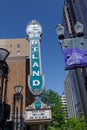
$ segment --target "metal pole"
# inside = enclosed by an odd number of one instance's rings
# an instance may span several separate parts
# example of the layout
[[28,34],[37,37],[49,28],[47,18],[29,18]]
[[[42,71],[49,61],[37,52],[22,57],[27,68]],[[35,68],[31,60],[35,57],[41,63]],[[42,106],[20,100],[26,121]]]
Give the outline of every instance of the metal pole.
[[78,88],[81,96],[82,104],[83,109],[85,118],[86,120],[86,124],[87,122],[87,94],[84,82],[82,75],[81,68],[80,67],[76,67],[75,71],[76,73],[78,83],[78,87],[80,88]]
[[5,102],[3,102],[2,105],[2,130],[4,130],[4,124],[6,119],[4,117],[5,112],[4,114],[5,108]]
[[18,107],[16,107],[16,130],[18,130]]
[[3,100],[3,89],[4,81],[4,77],[2,75],[1,80],[1,103]]
[[23,96],[24,95],[20,94],[20,129],[24,128],[23,127],[23,119],[22,115],[23,107]]
[[[14,124],[14,130],[16,127],[16,130],[20,130],[18,129],[22,130],[23,123],[22,118],[22,113],[23,109],[22,111],[23,107],[23,95],[21,94],[22,86],[14,86],[15,92],[17,93],[14,94],[13,101],[13,115],[12,116]],[[16,125],[15,127],[15,123],[16,121]],[[16,113],[15,111],[16,109]]]
[[7,87],[8,77],[6,76],[5,82],[4,95],[4,100],[6,103],[7,91]]
[[15,126],[15,93],[13,96],[13,103],[12,116],[13,126],[13,130],[14,130]]

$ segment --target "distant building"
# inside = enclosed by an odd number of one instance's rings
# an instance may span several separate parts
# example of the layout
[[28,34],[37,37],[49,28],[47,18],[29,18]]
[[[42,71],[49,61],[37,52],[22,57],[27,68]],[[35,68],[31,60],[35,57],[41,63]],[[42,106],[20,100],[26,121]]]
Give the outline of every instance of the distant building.
[[77,21],[81,22],[83,24],[84,28],[84,36],[87,37],[87,0],[65,0],[64,4],[63,15],[63,21],[65,29],[65,33],[66,37],[69,36],[75,36],[74,26]]
[[68,118],[76,117],[76,112],[74,102],[72,93],[71,84],[70,80],[69,73],[67,73],[64,83],[64,89],[66,97],[67,107]]
[[66,96],[64,92],[63,93],[61,96],[61,101],[63,109],[65,113],[65,118],[67,118],[68,117],[67,108]]

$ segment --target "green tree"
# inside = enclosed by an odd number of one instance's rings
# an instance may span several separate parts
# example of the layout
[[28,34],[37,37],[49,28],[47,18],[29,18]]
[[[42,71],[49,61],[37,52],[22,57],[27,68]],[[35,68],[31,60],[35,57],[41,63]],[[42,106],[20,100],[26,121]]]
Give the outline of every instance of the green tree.
[[83,115],[80,119],[76,118],[73,118],[67,119],[66,123],[64,127],[68,129],[67,130],[69,129],[74,130],[87,130],[87,127],[84,116]]
[[50,105],[52,113],[52,121],[53,122],[49,123],[48,128],[48,130],[87,130],[87,127],[84,116],[83,115],[80,119],[76,118],[65,119],[64,116],[65,118],[65,114],[63,110],[60,97],[57,93],[52,90],[47,90],[49,91],[44,90],[41,96],[41,100],[45,103],[49,105]]
[[52,113],[52,121],[49,125],[49,126],[53,126],[49,128],[52,129],[52,127],[56,127],[54,128],[59,127],[63,124],[64,124],[65,120],[64,117],[64,113],[61,102],[60,96],[57,94],[59,93],[57,93],[50,89],[51,90],[45,91],[47,90],[44,90],[41,96],[41,100],[45,103],[49,105],[50,105]]

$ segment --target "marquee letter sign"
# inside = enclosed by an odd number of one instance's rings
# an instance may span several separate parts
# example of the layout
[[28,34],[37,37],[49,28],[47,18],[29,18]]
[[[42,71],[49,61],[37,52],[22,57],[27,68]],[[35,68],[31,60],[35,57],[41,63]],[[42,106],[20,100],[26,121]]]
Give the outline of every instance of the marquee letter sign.
[[30,23],[27,28],[27,32],[30,33],[27,35],[29,35],[30,51],[30,76],[28,78],[28,84],[30,88],[30,91],[35,95],[40,95],[43,89],[43,77],[41,67],[41,60],[40,47],[40,43],[42,31],[42,29],[39,23],[35,21],[34,21]]

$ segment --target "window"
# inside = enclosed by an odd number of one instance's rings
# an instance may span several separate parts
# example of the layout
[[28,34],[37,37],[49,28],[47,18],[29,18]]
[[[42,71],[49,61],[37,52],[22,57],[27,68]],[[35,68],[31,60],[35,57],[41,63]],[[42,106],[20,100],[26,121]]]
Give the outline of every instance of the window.
[[17,48],[20,48],[20,44],[17,44]]
[[10,44],[10,49],[12,46],[12,44]]
[[17,51],[17,55],[20,55],[20,51]]

